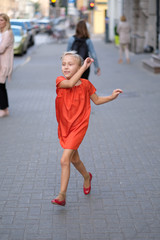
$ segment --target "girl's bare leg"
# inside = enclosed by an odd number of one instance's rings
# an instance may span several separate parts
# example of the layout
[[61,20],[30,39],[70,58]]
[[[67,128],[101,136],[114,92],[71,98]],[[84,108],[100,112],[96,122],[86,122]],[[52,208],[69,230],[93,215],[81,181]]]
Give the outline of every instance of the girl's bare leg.
[[83,163],[80,159],[79,157],[78,150],[74,151],[74,152],[72,156],[71,161],[74,166],[81,174],[84,178],[84,187],[87,188],[90,186],[90,178],[89,174],[86,169]]
[[71,159],[75,150],[69,149],[64,149],[61,160],[61,182],[60,193],[56,198],[60,200],[61,201],[65,199],[65,197],[67,189],[70,176],[70,165]]

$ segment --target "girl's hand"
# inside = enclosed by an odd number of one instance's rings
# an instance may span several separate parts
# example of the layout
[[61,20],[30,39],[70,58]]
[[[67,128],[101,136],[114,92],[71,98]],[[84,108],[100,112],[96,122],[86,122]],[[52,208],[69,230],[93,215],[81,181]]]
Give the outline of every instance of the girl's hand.
[[88,57],[89,58],[86,58],[83,64],[84,65],[86,69],[90,67],[90,65],[95,61],[93,59]]
[[122,93],[124,92],[120,89],[115,89],[112,93],[111,97],[113,98],[111,99],[115,99],[120,95],[118,94]]

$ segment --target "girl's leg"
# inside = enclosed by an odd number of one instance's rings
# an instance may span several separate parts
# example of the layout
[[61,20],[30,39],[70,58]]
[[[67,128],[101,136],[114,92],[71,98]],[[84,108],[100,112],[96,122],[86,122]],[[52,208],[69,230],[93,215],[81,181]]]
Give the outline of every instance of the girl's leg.
[[61,201],[65,199],[65,196],[67,189],[70,176],[70,164],[72,156],[75,150],[69,149],[64,149],[61,160],[61,181],[60,194],[55,198],[58,199]]
[[74,166],[80,173],[84,178],[84,187],[87,188],[90,186],[90,176],[85,167],[83,163],[80,159],[79,157],[78,150],[76,150],[73,154],[71,160],[71,161]]

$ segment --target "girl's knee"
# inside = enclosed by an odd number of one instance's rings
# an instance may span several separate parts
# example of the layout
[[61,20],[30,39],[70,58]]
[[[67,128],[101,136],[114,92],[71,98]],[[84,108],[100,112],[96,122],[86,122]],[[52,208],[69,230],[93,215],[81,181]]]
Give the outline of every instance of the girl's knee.
[[68,157],[62,157],[61,160],[61,167],[68,166],[70,165],[70,161]]

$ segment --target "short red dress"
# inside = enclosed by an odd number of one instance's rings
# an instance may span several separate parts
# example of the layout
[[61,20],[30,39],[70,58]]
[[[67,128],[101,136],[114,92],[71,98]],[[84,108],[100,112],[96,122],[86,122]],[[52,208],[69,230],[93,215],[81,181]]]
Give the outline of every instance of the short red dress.
[[56,107],[56,114],[58,125],[58,137],[60,141],[62,148],[67,149],[74,149],[74,150],[78,149],[78,148],[82,141],[86,133],[88,127],[90,114],[91,111],[90,98],[91,95],[96,92],[96,89],[88,80],[84,79],[79,79],[81,80],[81,84],[77,86],[75,86],[71,88],[59,88],[58,85],[61,81],[66,80],[63,76],[61,76],[56,79],[56,91],[57,95],[55,103]]

